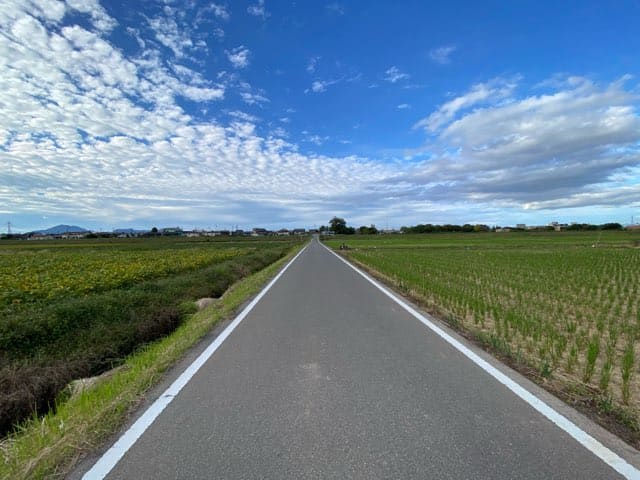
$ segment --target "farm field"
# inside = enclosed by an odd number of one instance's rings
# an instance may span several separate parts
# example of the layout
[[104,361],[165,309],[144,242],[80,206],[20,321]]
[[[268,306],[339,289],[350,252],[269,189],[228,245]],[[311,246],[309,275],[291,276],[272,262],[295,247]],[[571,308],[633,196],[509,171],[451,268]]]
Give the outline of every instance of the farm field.
[[640,408],[640,378],[638,374],[640,346],[640,232],[530,232],[364,236],[346,236],[325,241],[329,247],[337,248],[344,243],[349,247],[343,254],[376,272],[400,291],[418,300],[432,313],[518,363],[532,368],[542,383],[559,383],[562,390],[589,396],[599,405],[620,411],[630,426],[637,431]]
[[0,433],[7,433],[15,423],[37,411],[46,411],[59,393],[72,379],[95,375],[119,364],[123,358],[141,345],[172,332],[195,307],[194,300],[204,297],[219,297],[235,281],[272,263],[283,256],[299,243],[299,239],[211,239],[152,238],[148,239],[106,239],[48,242],[2,241],[0,245],[0,390]]
[[242,249],[218,245],[217,248],[202,246],[192,246],[188,248],[134,249],[119,247],[86,249],[52,248],[34,249],[9,249],[0,254],[0,282],[3,286],[0,296],[0,302],[18,304],[41,300],[51,300],[66,296],[79,295],[116,288],[149,279],[200,267],[209,264],[232,258],[242,253]]

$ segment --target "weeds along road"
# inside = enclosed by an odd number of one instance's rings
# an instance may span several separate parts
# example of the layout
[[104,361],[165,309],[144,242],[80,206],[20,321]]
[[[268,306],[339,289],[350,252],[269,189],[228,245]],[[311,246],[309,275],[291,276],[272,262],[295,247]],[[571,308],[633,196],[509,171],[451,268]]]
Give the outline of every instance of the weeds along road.
[[[241,322],[236,327],[178,393],[165,392],[124,436],[86,473],[85,478],[135,479],[315,479],[374,478],[501,479],[588,479],[640,478],[640,473],[633,465],[635,454],[612,439],[613,447],[626,461],[573,425],[563,430],[537,410],[551,408],[532,396],[528,403],[519,396],[431,330],[348,265],[314,240],[279,278]],[[84,472],[78,471],[71,477],[80,478]]]

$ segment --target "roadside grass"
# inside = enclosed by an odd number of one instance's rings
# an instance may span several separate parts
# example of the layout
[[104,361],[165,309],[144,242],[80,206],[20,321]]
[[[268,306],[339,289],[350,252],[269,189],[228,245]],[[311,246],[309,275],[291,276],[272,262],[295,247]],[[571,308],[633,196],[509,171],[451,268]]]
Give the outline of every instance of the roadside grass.
[[640,253],[640,234],[634,232],[588,232],[510,233],[395,235],[341,237],[325,241],[333,249],[344,243],[348,248],[340,252],[471,339],[475,341],[544,387],[586,413],[636,447],[640,447],[640,379],[638,374],[640,347]]
[[18,480],[63,478],[84,455],[97,448],[122,425],[148,389],[159,381],[165,371],[191,347],[197,343],[219,321],[229,317],[262,288],[304,245],[297,245],[289,254],[265,268],[241,280],[228,289],[221,298],[205,309],[191,315],[170,335],[141,347],[124,361],[121,367],[92,386],[75,395],[60,395],[55,409],[41,418],[35,417],[23,423],[16,432],[0,442],[0,478]]

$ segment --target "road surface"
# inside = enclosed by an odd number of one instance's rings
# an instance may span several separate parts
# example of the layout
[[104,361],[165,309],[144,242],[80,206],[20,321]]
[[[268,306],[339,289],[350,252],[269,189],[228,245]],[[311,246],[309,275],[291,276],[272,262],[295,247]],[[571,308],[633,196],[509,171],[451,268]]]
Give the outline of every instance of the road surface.
[[[610,479],[625,478],[428,328],[324,247],[314,240],[286,271],[120,459],[108,472],[89,471],[85,478],[132,479],[419,479]],[[637,470],[630,466],[626,478],[633,478]]]

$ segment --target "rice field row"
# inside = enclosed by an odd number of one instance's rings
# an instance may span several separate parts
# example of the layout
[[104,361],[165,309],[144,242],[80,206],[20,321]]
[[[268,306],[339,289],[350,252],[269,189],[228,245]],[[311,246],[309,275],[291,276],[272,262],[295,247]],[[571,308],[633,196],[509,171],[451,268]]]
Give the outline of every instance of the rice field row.
[[640,249],[636,247],[639,234],[631,238],[627,232],[607,236],[607,243],[594,244],[594,235],[564,235],[555,233],[541,235],[505,234],[453,235],[414,235],[335,240],[328,243],[333,247],[346,240],[349,248],[347,255],[381,273],[401,290],[417,297],[442,316],[489,339],[498,348],[538,369],[543,378],[551,376],[591,387],[615,401],[633,407],[636,412],[640,404],[640,379],[637,373],[640,331]]

